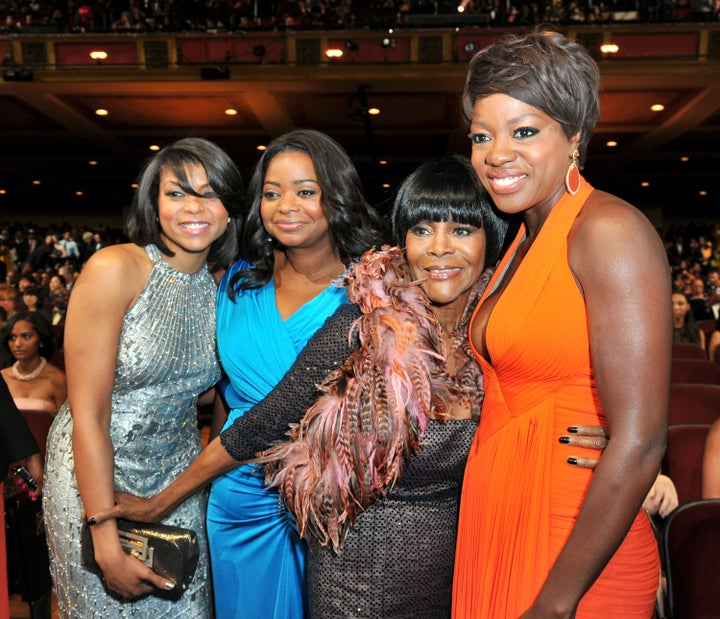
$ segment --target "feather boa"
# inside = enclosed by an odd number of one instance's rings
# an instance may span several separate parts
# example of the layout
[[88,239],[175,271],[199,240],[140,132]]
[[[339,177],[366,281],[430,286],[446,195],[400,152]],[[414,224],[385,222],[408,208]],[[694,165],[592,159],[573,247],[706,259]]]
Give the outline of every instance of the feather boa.
[[259,455],[257,461],[265,463],[268,484],[279,488],[289,510],[295,515],[300,536],[307,535],[339,552],[348,529],[356,520],[359,513],[391,489],[401,475],[408,458],[420,448],[419,441],[431,416],[443,416],[453,395],[453,387],[446,374],[439,326],[420,287],[412,279],[401,249],[384,246],[381,250],[366,252],[344,278],[350,301],[358,305],[362,313],[351,329],[350,337],[358,336],[360,345],[339,368],[328,376],[319,387],[322,394],[300,422],[291,426],[288,440]]

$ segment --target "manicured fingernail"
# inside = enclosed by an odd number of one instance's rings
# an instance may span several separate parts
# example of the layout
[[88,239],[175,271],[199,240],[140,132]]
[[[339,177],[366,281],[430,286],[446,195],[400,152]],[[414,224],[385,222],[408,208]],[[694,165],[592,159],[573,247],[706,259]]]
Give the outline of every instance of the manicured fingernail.
[[567,428],[567,431],[571,433],[577,433],[578,431],[577,427],[572,426]]
[[92,517],[86,521],[88,526],[92,526],[96,524],[96,519],[93,517]]
[[574,457],[569,457],[568,459],[567,457],[567,462],[572,465],[577,465],[577,459]]
[[558,439],[560,443],[566,444],[570,443],[570,437],[566,436],[562,436]]
[[166,581],[165,584],[166,589],[171,590],[175,588],[175,583],[171,581]]

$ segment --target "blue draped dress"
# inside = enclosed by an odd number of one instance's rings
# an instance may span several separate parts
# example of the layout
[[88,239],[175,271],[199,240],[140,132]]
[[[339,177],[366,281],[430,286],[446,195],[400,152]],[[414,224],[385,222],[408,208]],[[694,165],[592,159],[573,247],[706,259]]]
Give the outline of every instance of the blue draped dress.
[[[304,619],[307,607],[304,574],[306,543],[298,537],[293,519],[280,500],[277,491],[265,487],[263,474],[254,465],[246,464],[215,480],[211,489],[207,515],[207,525],[217,619]],[[237,293],[234,302],[227,295],[227,285],[233,274],[249,265],[241,260],[229,269],[219,286],[216,311],[218,350],[226,378],[221,387],[230,410],[226,427],[260,401],[273,389],[290,367],[309,339],[347,298],[345,289],[331,285],[284,321],[277,310],[273,280],[262,288]]]

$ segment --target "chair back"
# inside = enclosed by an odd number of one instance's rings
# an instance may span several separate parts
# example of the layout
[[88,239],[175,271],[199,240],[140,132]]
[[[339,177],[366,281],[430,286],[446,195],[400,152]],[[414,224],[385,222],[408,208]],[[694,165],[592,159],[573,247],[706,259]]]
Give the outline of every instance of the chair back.
[[662,464],[662,472],[671,478],[676,487],[678,494],[679,503],[682,504],[702,498],[702,464],[706,438],[710,428],[711,424],[687,424],[668,427],[666,452]]
[[672,348],[672,358],[686,358],[707,359],[706,351],[698,344],[684,343],[673,343]]
[[720,417],[720,385],[687,383],[673,383],[670,387],[669,414],[668,425],[697,424],[710,424]]
[[713,332],[717,329],[718,321],[713,319],[705,319],[696,321],[697,326],[704,332],[705,336],[705,341],[707,345]]
[[673,358],[671,368],[671,382],[676,383],[691,383],[714,384],[720,384],[720,366],[712,361],[699,359],[677,358]]
[[43,462],[45,461],[47,439],[50,428],[54,419],[54,415],[48,411],[42,410],[23,410],[19,410],[27,422],[32,433],[40,448],[40,451]]
[[720,588],[718,579],[720,574],[720,499],[695,501],[682,505],[669,515],[665,524],[663,539],[668,590],[669,613],[670,619],[706,619],[719,616],[720,610]]

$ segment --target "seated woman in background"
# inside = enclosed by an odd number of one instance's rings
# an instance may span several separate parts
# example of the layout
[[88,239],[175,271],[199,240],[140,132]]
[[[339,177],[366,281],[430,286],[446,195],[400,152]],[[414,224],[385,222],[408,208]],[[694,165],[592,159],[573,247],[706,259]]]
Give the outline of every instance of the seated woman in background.
[[690,343],[699,345],[705,350],[705,340],[704,333],[698,326],[693,316],[687,296],[683,292],[675,290],[672,294],[673,326],[673,343]]
[[22,300],[28,312],[37,312],[49,321],[51,323],[51,312],[45,302],[47,299],[47,290],[38,286],[31,286],[22,291]]
[[11,366],[2,370],[2,375],[6,382],[16,405],[20,409],[46,410],[53,413],[57,412],[67,396],[66,381],[64,371],[46,361],[53,355],[55,344],[49,322],[37,312],[23,312],[12,315],[3,331],[2,346],[9,351],[15,361]]

